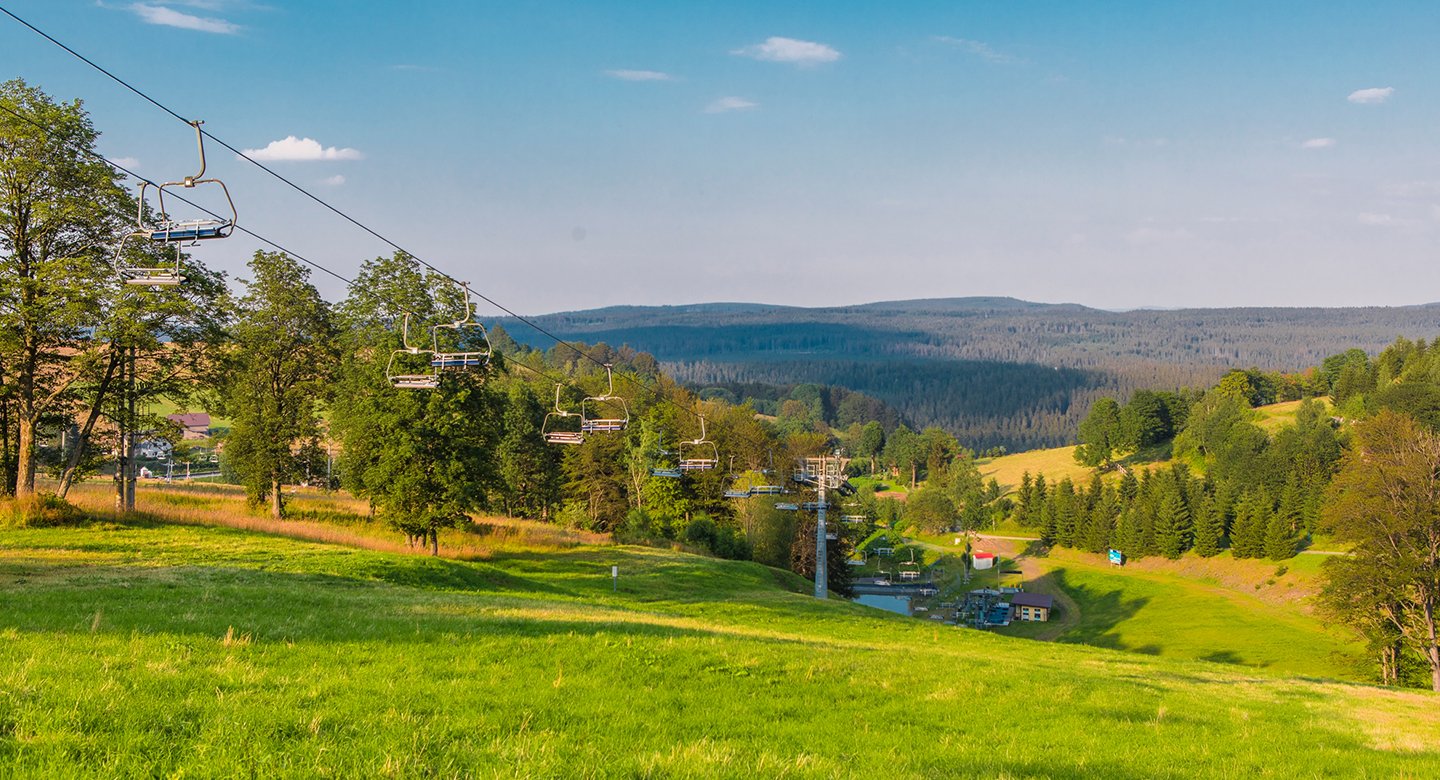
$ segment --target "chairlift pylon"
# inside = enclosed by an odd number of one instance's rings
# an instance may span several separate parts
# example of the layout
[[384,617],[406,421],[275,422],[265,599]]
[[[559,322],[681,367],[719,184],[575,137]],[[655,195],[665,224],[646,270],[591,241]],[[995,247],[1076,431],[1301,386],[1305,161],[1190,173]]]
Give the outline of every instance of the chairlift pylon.
[[404,323],[402,327],[402,340],[403,348],[393,351],[386,370],[387,377],[392,386],[397,389],[427,390],[436,389],[439,384],[439,376],[433,372],[426,374],[394,374],[396,359],[401,355],[408,356],[433,353],[433,350],[421,349],[410,344],[408,340],[408,324],[411,315],[407,312],[404,317]]
[[553,412],[548,413],[542,424],[542,434],[546,442],[552,444],[578,445],[584,443],[585,437],[583,430],[571,430],[551,429],[552,418],[563,420],[573,417],[581,417],[580,413],[560,409],[560,396],[562,385],[557,382],[556,391],[555,408]]
[[[581,415],[581,428],[584,433],[620,432],[627,430],[629,420],[629,411],[624,399],[614,394],[612,364],[604,364],[607,374],[607,390],[604,395],[588,397],[582,400]],[[618,404],[623,413],[623,417],[605,417],[589,418],[586,413],[588,406],[593,403],[598,410],[601,404]]]
[[[483,368],[489,364],[493,349],[488,339],[488,333],[483,324],[472,319],[474,308],[467,282],[455,282],[461,288],[465,311],[461,319],[454,322],[437,325],[432,328],[433,356],[430,363],[432,367],[441,370],[449,370]],[[443,352],[440,347],[439,334],[441,329],[454,329],[458,338],[461,350],[453,352]],[[478,329],[484,348],[479,350],[463,350],[466,343],[466,334]]]

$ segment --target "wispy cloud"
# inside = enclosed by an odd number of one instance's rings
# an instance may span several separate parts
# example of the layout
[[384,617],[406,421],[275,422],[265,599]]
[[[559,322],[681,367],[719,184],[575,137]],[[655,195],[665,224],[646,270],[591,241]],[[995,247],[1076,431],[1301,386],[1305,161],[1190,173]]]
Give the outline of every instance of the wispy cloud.
[[1360,224],[1371,226],[1396,226],[1402,223],[1390,215],[1386,214],[1362,213],[1358,215],[1357,219]]
[[[181,12],[164,6],[145,3],[134,3],[126,8],[147,23],[221,34],[235,34],[244,28],[223,19],[201,17]],[[186,3],[197,7],[210,8],[214,6],[196,3]]]
[[1187,240],[1195,237],[1192,232],[1183,228],[1178,228],[1174,230],[1166,230],[1157,228],[1145,227],[1127,233],[1125,237],[1128,242],[1134,245],[1145,245]]
[[990,62],[1000,64],[1012,64],[1022,61],[1015,57],[996,51],[984,42],[955,38],[947,36],[937,36],[937,40],[950,44],[957,48],[980,57]]
[[112,163],[123,168],[131,170],[138,170],[140,167],[140,162],[137,158],[129,157],[122,157],[110,159]]
[[1382,103],[1394,93],[1394,89],[1389,87],[1384,88],[1373,88],[1358,90],[1350,94],[1347,98],[1348,101],[1359,104]]
[[319,184],[326,186],[338,186],[343,184],[347,181],[343,175],[336,175],[319,180]]
[[673,81],[678,80],[676,76],[661,72],[641,70],[608,70],[604,72],[611,77],[620,80],[641,82],[646,81]]
[[318,142],[309,138],[298,139],[294,136],[289,136],[283,140],[273,141],[264,148],[243,150],[245,155],[256,160],[269,161],[353,160],[363,159],[363,154],[357,150],[349,148],[338,149],[334,147],[325,148]]
[[735,96],[728,96],[716,100],[709,104],[705,109],[705,113],[721,113],[746,110],[758,109],[758,104]]
[[1303,142],[1299,144],[1299,148],[1304,149],[1317,149],[1334,147],[1337,143],[1336,139],[1332,138],[1315,138]]
[[750,57],[764,61],[793,63],[807,65],[836,61],[842,56],[838,51],[828,45],[781,37],[771,37],[764,42],[732,51],[731,54]]

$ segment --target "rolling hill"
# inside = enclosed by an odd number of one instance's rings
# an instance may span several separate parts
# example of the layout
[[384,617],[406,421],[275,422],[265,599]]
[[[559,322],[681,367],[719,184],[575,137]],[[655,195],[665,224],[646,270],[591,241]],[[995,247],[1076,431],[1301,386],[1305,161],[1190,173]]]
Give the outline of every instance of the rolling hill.
[[[918,426],[943,426],[974,450],[1005,445],[1011,452],[1069,444],[1091,402],[1106,395],[1124,401],[1134,390],[1206,387],[1234,367],[1292,371],[1316,365],[1329,355],[1357,347],[1373,354],[1399,336],[1431,338],[1440,333],[1440,305],[1390,308],[1271,308],[1104,311],[1078,305],[1033,303],[1010,298],[988,297],[882,302],[843,307],[807,308],[734,303],[655,307],[628,306],[534,317],[534,323],[566,340],[629,346],[655,355],[669,374],[698,388],[721,383],[758,382],[780,385],[807,382],[840,386],[885,400]],[[510,318],[499,322],[518,341],[550,349],[550,338]]]

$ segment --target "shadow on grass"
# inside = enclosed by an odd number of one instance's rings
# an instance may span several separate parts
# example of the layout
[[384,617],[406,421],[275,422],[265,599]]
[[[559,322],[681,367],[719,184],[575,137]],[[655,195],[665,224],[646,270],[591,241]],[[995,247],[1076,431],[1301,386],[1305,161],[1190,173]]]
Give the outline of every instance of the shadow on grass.
[[[535,592],[489,593],[419,591],[387,587],[388,583],[327,574],[283,572],[242,568],[125,566],[89,567],[52,566],[27,562],[19,587],[12,581],[0,584],[0,630],[39,633],[126,635],[166,634],[198,641],[216,640],[232,628],[261,642],[298,641],[372,641],[428,643],[455,636],[502,637],[594,636],[598,633],[643,636],[711,638],[735,636],[722,625],[712,628],[676,625],[701,618],[688,613],[637,612],[623,601],[598,604],[590,600],[556,599]],[[743,631],[747,639],[773,644],[827,644],[827,640],[810,641]]]
[[1077,602],[1082,618],[1080,625],[1063,634],[1057,641],[1074,644],[1081,644],[1153,655],[1162,654],[1163,647],[1153,644],[1141,646],[1127,646],[1115,630],[1122,623],[1132,618],[1151,601],[1148,597],[1125,599],[1121,590],[1102,591],[1088,586],[1072,585],[1067,580],[1065,568],[1051,570],[1045,578],[1051,586],[1060,588]]

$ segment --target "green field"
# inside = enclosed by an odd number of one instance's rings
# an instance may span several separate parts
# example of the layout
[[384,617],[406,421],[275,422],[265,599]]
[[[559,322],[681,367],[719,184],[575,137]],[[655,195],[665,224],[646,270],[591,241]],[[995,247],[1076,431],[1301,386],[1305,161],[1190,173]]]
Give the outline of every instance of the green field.
[[[1425,776],[1440,760],[1440,708],[1434,695],[1283,676],[1270,671],[1025,640],[935,625],[841,602],[809,599],[808,582],[762,566],[637,546],[474,544],[472,560],[439,559],[289,538],[287,533],[111,519],[73,528],[0,531],[0,777],[851,777],[1120,778],[1277,777]],[[1105,603],[1108,585],[1076,572],[1066,581]],[[1160,589],[1116,596],[1117,609],[1166,594]],[[1127,629],[1114,644],[1143,646],[1151,640]],[[611,592],[610,565],[620,566],[619,592]]]
[[1343,630],[1328,629],[1319,621],[1296,611],[1228,590],[1163,575],[1108,572],[1072,564],[1052,569],[1052,577],[1081,606],[1082,624],[1061,637],[1058,641],[1127,650],[1147,654],[1216,661],[1306,675],[1344,677],[1351,672],[1346,660],[1360,650]]

